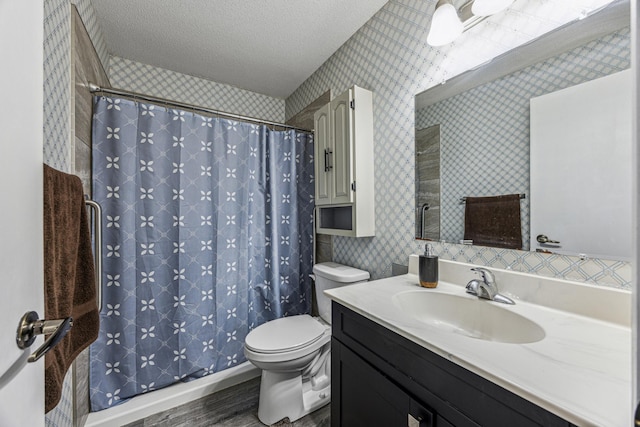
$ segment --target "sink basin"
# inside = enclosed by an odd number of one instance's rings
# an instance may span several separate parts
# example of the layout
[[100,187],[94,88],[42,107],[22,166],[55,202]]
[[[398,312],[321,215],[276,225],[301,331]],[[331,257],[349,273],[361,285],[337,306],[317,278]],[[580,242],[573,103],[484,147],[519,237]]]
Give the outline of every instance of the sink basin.
[[544,329],[534,322],[525,317],[499,306],[495,303],[477,298],[425,291],[406,291],[393,296],[392,300],[394,304],[406,314],[419,321],[472,338],[503,343],[517,343],[521,344],[541,341],[545,336]]

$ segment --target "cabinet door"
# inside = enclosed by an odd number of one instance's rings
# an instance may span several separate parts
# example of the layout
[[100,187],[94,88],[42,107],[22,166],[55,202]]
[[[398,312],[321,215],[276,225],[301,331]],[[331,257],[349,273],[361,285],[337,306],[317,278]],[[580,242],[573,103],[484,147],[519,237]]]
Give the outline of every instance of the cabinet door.
[[326,104],[314,114],[315,174],[315,195],[316,205],[322,205],[331,203],[330,194],[331,183],[330,162],[329,153],[331,149],[330,138],[330,131],[329,104]]
[[332,152],[330,156],[333,175],[333,180],[331,188],[331,198],[333,204],[348,203],[353,203],[351,186],[352,180],[352,138],[353,134],[352,129],[352,111],[350,107],[350,101],[353,100],[352,88],[342,94],[330,102],[330,124],[333,143],[331,148]]
[[332,372],[332,400],[332,426],[356,427],[389,426],[434,427],[434,415],[427,409],[413,400],[406,392],[338,341],[332,340]]

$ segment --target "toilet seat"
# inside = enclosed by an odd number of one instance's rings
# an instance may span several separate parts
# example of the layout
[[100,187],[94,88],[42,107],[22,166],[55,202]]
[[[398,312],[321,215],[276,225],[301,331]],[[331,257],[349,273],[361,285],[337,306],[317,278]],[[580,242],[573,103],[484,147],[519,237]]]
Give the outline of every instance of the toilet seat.
[[251,331],[247,336],[245,340],[245,346],[249,349],[255,352],[272,354],[291,351],[303,348],[310,345],[321,338],[326,329],[321,323],[308,315],[297,315],[273,320],[262,325]]
[[244,351],[247,358],[253,362],[262,363],[290,362],[310,356],[331,340],[331,330],[329,326],[308,315],[297,315],[271,321],[259,326],[248,334],[245,340]]

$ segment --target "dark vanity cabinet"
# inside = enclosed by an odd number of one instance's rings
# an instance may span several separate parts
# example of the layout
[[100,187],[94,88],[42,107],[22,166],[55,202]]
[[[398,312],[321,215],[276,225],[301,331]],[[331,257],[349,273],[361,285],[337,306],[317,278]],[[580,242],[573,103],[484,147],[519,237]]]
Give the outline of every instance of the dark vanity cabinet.
[[362,426],[373,427],[377,426],[386,427],[404,426],[415,427],[490,426],[521,427],[537,426],[552,427],[559,426],[568,427],[572,424],[518,396],[348,309],[333,301],[332,312],[332,403],[331,414],[332,426],[355,427]]

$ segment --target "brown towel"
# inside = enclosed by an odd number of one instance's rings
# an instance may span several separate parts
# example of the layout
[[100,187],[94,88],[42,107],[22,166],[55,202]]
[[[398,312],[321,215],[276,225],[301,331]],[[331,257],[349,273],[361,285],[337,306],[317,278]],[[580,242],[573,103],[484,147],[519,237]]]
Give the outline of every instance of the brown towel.
[[77,355],[97,338],[99,327],[99,316],[96,299],[94,261],[92,253],[91,239],[81,181],[77,176],[66,174],[44,164],[44,248],[45,316],[47,320],[61,319],[69,316],[73,318],[73,326],[61,342],[45,355],[45,411],[48,412],[56,406],[60,399],[62,386],[66,372]]
[[478,245],[514,249],[522,249],[521,215],[520,210],[520,195],[516,194],[487,197],[466,197],[464,239],[473,241],[473,245]]

